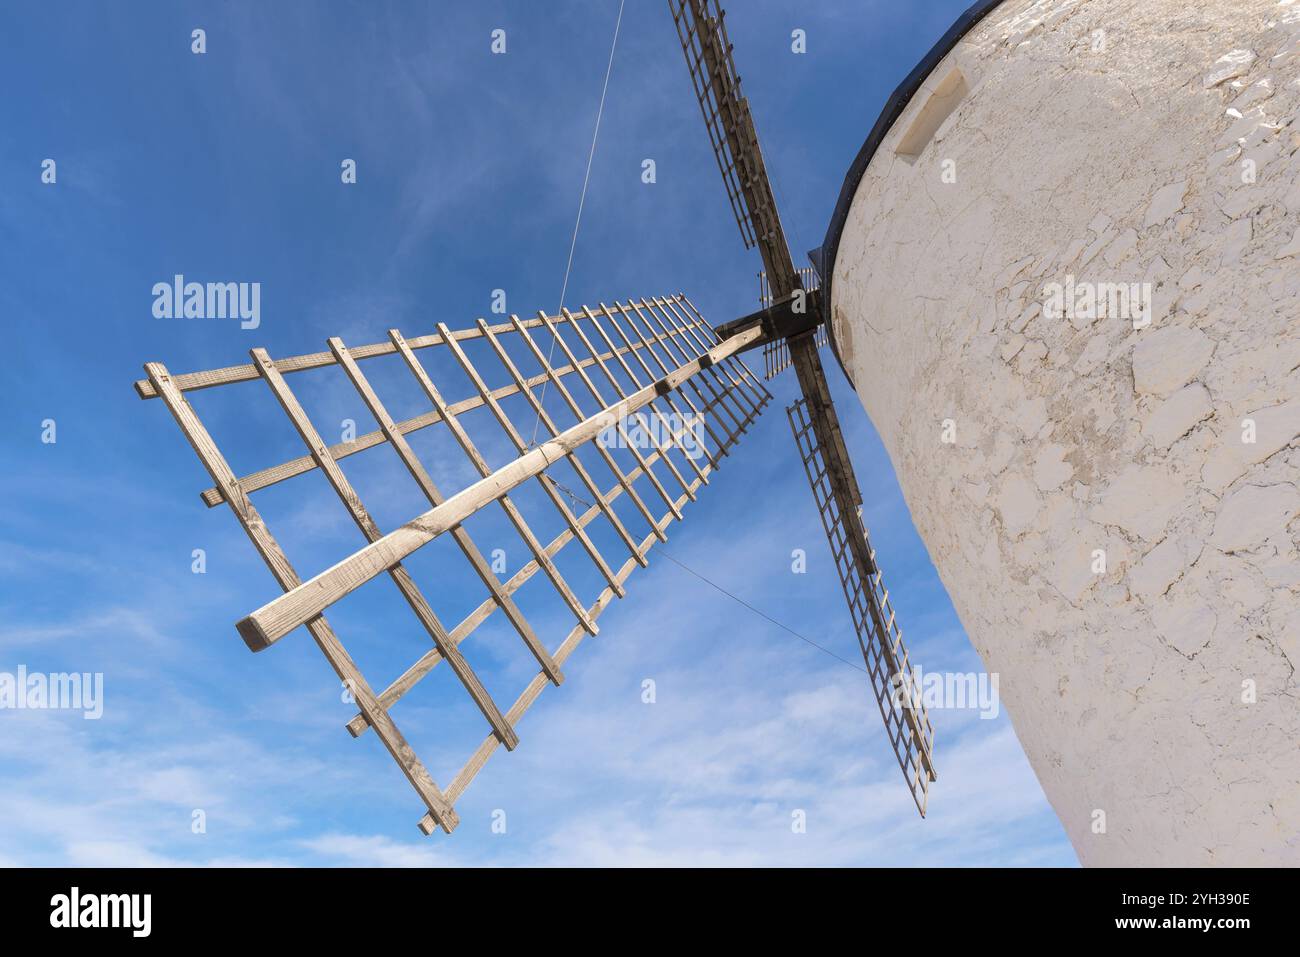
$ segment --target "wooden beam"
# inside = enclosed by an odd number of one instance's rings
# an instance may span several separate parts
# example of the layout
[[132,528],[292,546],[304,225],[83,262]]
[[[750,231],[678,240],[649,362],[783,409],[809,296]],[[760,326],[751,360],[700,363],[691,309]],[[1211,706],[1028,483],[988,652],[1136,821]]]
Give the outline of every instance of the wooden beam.
[[[571,530],[609,585],[622,597],[624,593],[612,570],[583,527],[577,525],[575,517],[552,482],[547,481],[545,472],[535,476],[538,483],[564,520],[567,527]],[[499,404],[490,398],[487,403],[491,411],[518,453],[526,453],[528,445]],[[468,357],[458,345],[452,344],[452,352],[480,395],[487,396],[488,387]],[[570,454],[564,458],[571,463],[576,457]],[[538,542],[539,550],[544,553]]]
[[[253,363],[174,375],[172,382],[182,393],[217,386],[258,379],[259,375]],[[276,367],[283,375],[333,365],[338,360],[328,351],[276,359]],[[350,351],[354,359],[359,360],[396,353],[391,341],[353,347]],[[408,345],[415,350],[441,345],[445,343],[440,335],[425,335],[408,340]],[[155,399],[159,394],[147,378],[134,382],[135,390],[141,399]],[[476,329],[463,329],[453,333],[458,342],[476,338],[482,334]],[[491,327],[494,332],[508,332],[511,327],[503,323]],[[539,320],[526,320],[526,326],[535,327],[542,325]]]
[[[691,409],[694,417],[714,440],[717,447],[722,446],[708,424],[683,388],[676,393]],[[621,339],[630,346],[631,341],[616,317],[605,304],[601,303],[600,307]],[[616,301],[615,306],[644,345],[647,341],[628,315],[627,308]],[[683,421],[687,418],[671,393],[665,397],[671,410]],[[648,378],[653,380],[655,375],[638,351],[634,356]],[[700,442],[700,450],[715,469],[718,465],[718,461]],[[662,373],[668,370],[655,354],[651,353]],[[697,475],[704,474],[697,468]]]
[[[710,375],[701,376],[698,381],[711,395],[719,412],[725,412],[732,421],[736,435],[744,432],[743,422],[746,416],[746,411],[739,400],[725,385],[715,371]],[[642,301],[647,313],[665,337],[665,342],[680,354],[680,361],[689,361],[698,354],[678,340],[679,332],[669,330],[664,318],[658,310],[662,300],[656,298],[650,302]],[[734,410],[728,405],[728,401],[735,406]]]
[[[489,734],[448,786],[448,793],[454,800],[458,798],[482,769],[497,747],[497,740]],[[534,677],[506,714],[516,725],[545,689],[544,675],[540,674]],[[675,518],[668,511],[638,548],[643,557],[650,550],[657,539],[664,541],[663,533]],[[562,664],[574,652],[584,637],[581,629],[575,627],[557,650],[556,657]],[[598,617],[613,599],[612,588],[606,588],[588,611],[594,617]],[[420,830],[430,836],[437,825],[431,815],[426,814],[418,823]],[[619,580],[625,580],[635,566],[630,558],[619,571]],[[676,502],[681,508],[688,500],[688,495],[683,493]],[[704,484],[704,480],[696,478],[691,491]],[[705,466],[706,473],[712,468]]]
[[[620,484],[650,527],[655,528],[657,521],[635,489],[633,482],[621,469],[608,450],[598,441],[595,445],[597,452]],[[558,375],[551,371],[551,380],[577,419],[581,422],[585,417],[581,408]],[[519,328],[520,333],[541,366],[550,373],[552,368],[548,359],[544,356],[533,338],[521,324]]]
[[[675,507],[672,498],[652,470],[627,432],[625,425],[626,417],[637,410],[626,408],[625,400],[614,407],[623,409],[613,425],[622,439],[624,447],[629,451],[666,505],[674,512],[674,517],[681,521],[681,513]],[[576,362],[576,358],[556,326],[547,317],[545,321],[549,331],[571,362]],[[580,377],[598,404],[606,406],[605,399],[593,382],[584,372]],[[596,352],[581,331],[577,330],[592,356],[596,357]],[[576,323],[571,315],[565,311],[565,318],[577,329]],[[601,367],[609,378],[608,369],[602,363]]]
[[[664,452],[663,461],[684,491],[690,486],[667,453],[667,449],[676,444],[670,439],[668,446],[662,446],[654,440],[653,431],[645,427],[645,423],[638,417],[641,431],[645,433],[655,447]],[[564,308],[563,313],[575,330],[586,348],[594,355],[597,351],[582,329],[577,320],[568,310]],[[616,376],[612,374],[605,363],[601,361],[599,365],[618,396],[625,399],[627,394]],[[623,370],[635,388],[640,388],[642,384],[632,375],[630,367],[620,358]],[[584,315],[607,340],[603,329],[589,309],[584,308]],[[629,449],[636,455],[638,448],[629,438]],[[656,405],[652,402],[645,407],[650,410],[657,411]],[[691,500],[695,500],[693,493],[687,493]]]
[[[491,470],[458,420],[453,416],[419,360],[405,345],[405,341],[400,332],[394,329],[388,332],[428,397],[443,416],[455,438],[477,469],[486,477],[491,475]],[[550,578],[561,595],[575,612],[580,621],[589,626],[595,634],[595,624],[585,618],[585,610],[544,551],[519,511],[502,491],[502,495],[481,499],[479,506],[497,500],[509,519]],[[563,675],[542,643],[534,637],[525,639],[529,649],[556,684],[563,682]],[[433,510],[446,507],[446,502]],[[476,508],[462,517],[468,517]]]
[[[663,444],[666,461],[672,461],[667,455],[667,449],[677,448],[686,462],[693,470],[697,477],[702,478],[703,474],[694,458],[681,443],[681,436],[685,431],[685,426],[680,426],[674,431],[671,421],[655,403],[651,403],[649,408],[666,431]],[[610,351],[617,351],[608,333],[589,308],[584,306],[583,311],[591,321]],[[643,383],[620,354],[618,361],[636,389],[642,387]],[[682,414],[672,400],[673,392],[668,392],[663,397],[678,419],[682,419]],[[607,306],[602,302],[599,309],[621,335]],[[638,357],[644,372],[652,382],[655,378],[649,371],[649,367]],[[678,471],[673,469],[684,488],[688,487]],[[630,347],[631,341],[623,335],[624,342]],[[693,492],[689,495],[692,501],[697,500]],[[657,447],[661,443],[655,442]]]
[[[623,312],[629,324],[641,339],[646,338],[635,320],[639,319],[654,342],[659,345],[668,361],[673,365],[679,364],[667,342],[668,336],[663,332],[657,332],[641,310],[648,307],[643,298],[640,306],[629,299]],[[696,380],[691,380],[687,385],[702,405],[708,410],[716,400],[707,396]],[[726,456],[731,442],[723,442],[709,423],[709,419],[705,417],[706,427],[719,447],[719,456]],[[655,349],[648,349],[649,353],[661,369],[667,368]],[[680,393],[692,408],[699,411],[684,387]],[[730,435],[730,429],[719,420],[719,426]],[[715,468],[721,465],[714,460]]]
[[[600,490],[577,455],[571,453],[565,458],[602,511],[607,520],[635,558],[638,554],[638,546],[614,511],[605,500]],[[522,386],[523,380],[521,373],[494,333],[486,333],[487,340],[503,365],[516,383]],[[544,426],[552,437],[559,435],[560,431],[537,397],[528,389],[521,389],[537,417],[538,422]],[[624,594],[621,584],[611,581],[611,585],[620,599]],[[485,320],[479,319],[481,326],[486,326]],[[523,451],[526,447],[521,443],[518,447]]]
[[[440,657],[435,649],[431,649],[411,666],[378,696],[382,707],[390,708],[438,664]],[[451,640],[458,645],[485,620],[493,608],[493,601],[484,602],[451,632]],[[629,487],[620,482],[613,486],[600,497],[600,504],[593,505],[578,518],[578,525],[585,527],[602,512],[602,505],[609,506]],[[502,597],[508,598],[541,569],[535,558],[527,563],[500,588]],[[573,533],[566,527],[546,546],[546,554],[552,558],[573,539]],[[346,725],[354,737],[364,733],[367,725],[363,716],[358,714]],[[666,541],[662,530],[665,519],[652,519],[652,536]],[[633,559],[644,568],[647,564],[644,547],[640,547]],[[642,475],[639,466],[625,477],[628,482],[633,482]],[[652,465],[659,455],[656,451],[647,459]],[[672,517],[669,513],[666,520],[671,521]]]

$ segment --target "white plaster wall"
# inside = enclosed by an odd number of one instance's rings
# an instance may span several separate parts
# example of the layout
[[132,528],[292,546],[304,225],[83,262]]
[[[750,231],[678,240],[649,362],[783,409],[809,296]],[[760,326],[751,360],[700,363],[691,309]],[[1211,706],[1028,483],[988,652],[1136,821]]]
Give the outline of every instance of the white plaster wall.
[[[857,192],[841,242],[833,282],[833,331],[864,406],[885,442],[918,528],[976,648],[1000,679],[1003,701],[1040,780],[1084,863],[1104,865],[1300,864],[1300,447],[1300,0],[1007,0],[935,70],[933,83],[960,67],[970,90],[919,157],[904,159],[894,149],[928,97],[919,94],[879,150]],[[1152,282],[1154,320],[1141,330],[1125,319],[1046,318],[1043,290],[1070,274],[1089,282]],[[956,444],[941,442],[943,420],[955,423]],[[943,160],[954,160],[957,183],[943,183]],[[1253,160],[1258,182],[1243,183],[1244,160]],[[1095,549],[1105,549],[1106,572],[1093,573]],[[1244,419],[1255,422],[1256,442],[1242,442]]]

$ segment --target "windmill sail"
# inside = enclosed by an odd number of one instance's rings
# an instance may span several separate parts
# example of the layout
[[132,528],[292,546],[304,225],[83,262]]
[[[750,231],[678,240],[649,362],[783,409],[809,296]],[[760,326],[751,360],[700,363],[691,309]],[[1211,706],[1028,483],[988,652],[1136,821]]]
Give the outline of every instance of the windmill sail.
[[798,276],[788,249],[750,109],[741,91],[725,26],[725,14],[714,0],[668,0],[682,49],[733,211],[747,248],[757,245],[778,299],[798,287]]
[[[936,778],[932,761],[933,729],[911,693],[911,669],[858,512],[861,496],[817,350],[825,335],[823,325],[782,337],[772,334],[768,321],[756,317],[754,325],[728,323],[727,333],[740,335],[762,326],[767,378],[793,364],[804,399],[788,410],[805,467],[816,461],[817,469],[808,473],[837,564],[857,633],[890,741],[921,815],[925,814],[929,782]],[[742,94],[725,25],[725,14],[714,0],[668,0],[678,35],[727,193],[747,246],[758,246],[764,263],[760,293],[771,313],[805,292],[786,242],[748,102]]]
[[[206,505],[228,504],[285,593],[239,623],[239,631],[251,649],[260,651],[301,625],[306,627],[356,702],[358,712],[346,725],[355,738],[373,729],[428,809],[418,824],[425,833],[456,828],[455,803],[500,744],[511,750],[518,744],[517,723],[547,685],[563,682],[563,665],[586,635],[598,632],[597,620],[652,550],[772,397],[735,355],[759,337],[758,330],[721,342],[686,297],[678,295],[501,323],[453,331],[440,323],[437,333],[408,339],[391,329],[388,342],[349,348],[338,338],[328,340],[329,351],[275,360],[264,349],[251,350],[251,364],[173,376],[160,363],[149,363],[136,388],[142,398],[161,397],[215,484],[201,494]],[[250,498],[252,493],[312,472],[322,475],[367,542],[342,561],[304,583]],[[376,692],[321,611],[382,574],[390,578],[432,642],[428,650]],[[308,454],[237,477],[186,393],[260,379],[283,411]],[[390,711],[444,660],[485,720],[488,733],[446,787],[440,787],[393,720]],[[343,471],[344,459],[383,446],[396,455],[430,508],[385,535]],[[375,431],[329,446],[288,382],[294,372],[338,368],[374,419]],[[498,611],[537,665],[537,673],[507,709],[495,702],[461,645]],[[452,540],[485,594],[480,604],[451,629],[434,611],[448,589],[440,572],[426,598],[405,560],[443,535]],[[436,425],[448,432],[480,478],[449,497],[440,490],[408,437]],[[503,582],[467,531],[466,522],[483,512],[500,509],[531,559]],[[362,363],[385,355],[400,357],[431,409],[396,421]],[[575,623],[560,642],[547,641],[517,605],[517,592],[531,579],[545,582]],[[494,448],[513,447],[511,461],[494,469],[464,423],[474,413],[480,435],[485,411],[495,425]],[[580,599],[569,577],[575,556],[586,556],[586,574],[605,585],[591,602]],[[530,519],[516,500],[528,487],[551,507]],[[570,486],[581,486],[594,503],[576,512]],[[449,381],[471,383],[467,396],[443,397]],[[560,528],[546,543],[536,530],[539,516]],[[544,430],[536,446],[524,438],[533,425]],[[600,541],[616,543],[623,557],[602,552]],[[429,365],[416,354],[431,349]],[[564,363],[550,361],[557,348]]]
[[922,817],[926,813],[929,785],[936,777],[932,758],[933,727],[910,679],[913,673],[883,578],[861,516],[862,502],[843,496],[844,490],[856,491],[856,486],[833,479],[833,458],[818,444],[814,418],[818,413],[807,400],[799,399],[786,410],[833,557],[887,735],[908,787]]

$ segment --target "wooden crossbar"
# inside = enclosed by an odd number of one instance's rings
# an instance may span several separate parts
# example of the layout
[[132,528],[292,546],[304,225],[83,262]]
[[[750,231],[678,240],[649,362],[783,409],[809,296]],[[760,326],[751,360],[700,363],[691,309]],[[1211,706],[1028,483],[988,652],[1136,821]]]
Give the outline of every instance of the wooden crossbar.
[[[588,491],[596,498],[604,516],[635,558],[639,552],[638,546],[614,510],[605,502],[595,482],[576,454],[570,453],[565,458]],[[530,389],[522,388],[521,392],[527,399],[539,422],[554,437],[560,435],[560,430],[542,404]],[[522,385],[524,379],[495,334],[488,332],[486,337],[497,358],[508,371],[516,383]],[[610,578],[610,586],[618,597],[622,597],[624,593],[621,582],[614,578]],[[523,452],[527,446],[520,437],[515,445]],[[570,527],[577,533],[573,523],[569,522]]]
[[[311,471],[317,467],[312,456],[306,455],[238,478],[245,491],[250,493]],[[376,430],[329,447],[330,454],[337,460],[350,456],[382,444],[388,440],[383,430]],[[191,388],[203,388],[257,378],[255,366],[240,366],[191,374],[193,378],[228,375],[223,381],[205,382]],[[436,409],[396,423],[394,428],[404,436],[444,421]],[[276,360],[276,368],[283,373],[326,366],[331,363],[318,360],[321,353],[307,356]],[[578,368],[566,365],[524,380],[528,390],[541,384],[551,376],[562,377],[578,372]],[[480,407],[486,403],[482,396],[471,396],[448,405],[449,411],[456,416]],[[383,350],[378,346],[365,346],[350,350],[354,359],[396,353],[398,349],[391,347]],[[218,488],[210,487],[199,494],[209,508],[220,505],[223,500]],[[442,335],[420,337],[406,342],[413,352],[417,347],[412,343],[423,342],[422,348],[445,344]],[[499,401],[521,391],[517,385],[507,385],[490,390],[491,397]],[[544,325],[539,318],[521,323],[524,329]],[[512,323],[508,328],[499,324],[487,327],[497,333],[515,328]],[[579,367],[586,368],[595,365],[597,358],[584,359]],[[474,337],[456,332],[452,334],[458,342]],[[253,376],[243,376],[244,369],[253,369]]]
[[[695,420],[703,426],[719,451],[717,456],[706,447],[702,447],[702,451],[715,470],[719,466],[722,444],[707,418],[703,416],[688,394],[683,390],[678,394],[691,410]],[[625,304],[615,303],[617,308],[641,343],[648,345],[648,341],[628,311],[636,309],[631,303]],[[668,371],[658,354],[650,347],[647,351],[662,374]],[[638,360],[649,377],[655,377],[639,352],[632,353]],[[629,341],[622,327],[611,315],[611,323],[625,342]],[[675,413],[682,415],[680,408],[670,395],[667,401]]]
[[[682,446],[682,436],[687,434],[686,422],[679,408],[672,400],[670,394],[663,397],[676,419],[676,424],[653,402],[649,406],[660,423],[667,431],[667,437],[664,443],[668,448],[677,447],[681,453],[682,457],[700,479],[706,484],[705,473],[701,470],[691,449]],[[610,351],[618,355],[618,360],[625,373],[638,389],[644,384],[618,352],[603,325],[596,321],[589,308],[584,308],[584,312],[590,317]],[[630,349],[631,343],[616,322],[608,306],[601,302],[600,310]],[[635,355],[648,379],[655,379],[643,358]],[[690,496],[693,502],[696,496],[691,491]]]
[[[617,412],[613,425],[622,441],[623,446],[631,453],[655,490],[677,519],[681,520],[681,513],[675,506],[674,501],[652,469],[648,466],[635,441],[629,435],[626,429],[626,417],[635,410],[626,408],[626,400],[609,407],[598,388],[585,371],[580,371],[580,378],[599,406],[615,408]],[[572,365],[577,363],[576,357],[555,324],[548,320],[545,325]],[[594,359],[598,355],[567,310],[565,316],[586,346]],[[607,365],[599,364],[606,376],[610,376]]]
[[[657,521],[626,475],[622,471],[604,445],[598,442],[594,445],[598,453],[649,526],[655,527]],[[578,421],[582,421],[586,416],[560,377],[551,372],[550,379]],[[551,370],[550,364],[531,335],[521,325],[519,330],[523,339],[538,362],[547,370]]]
[[[485,479],[491,476],[492,470],[456,417],[450,413],[439,391],[414,353],[407,348],[401,334],[396,329],[388,331],[422,388],[443,417],[456,440],[475,467]],[[594,634],[596,625],[585,616],[585,610],[555,565],[547,555],[518,508],[505,494],[484,501],[496,500],[535,558],[540,564],[565,602]],[[562,682],[562,675],[541,643],[530,644],[529,648],[556,683]],[[445,502],[434,510],[447,506]],[[472,510],[461,517],[468,517]]]
[[[179,374],[172,377],[173,384],[181,393],[259,379],[259,374],[255,364],[247,364]],[[283,374],[325,367],[336,364],[337,360],[331,352],[319,352],[276,359],[276,367]],[[354,359],[360,361],[378,356],[395,354],[396,350],[391,341],[353,347],[350,351]],[[440,333],[412,338],[407,343],[415,351],[446,344]],[[134,381],[135,390],[141,399],[157,398],[159,394],[148,378]],[[454,330],[453,335],[458,342],[478,338],[483,334],[478,328]],[[495,332],[509,332],[513,327],[513,323],[499,323],[490,327]],[[525,327],[534,328],[542,324],[540,319],[525,320]]]
[[[675,444],[670,437],[668,441],[661,445],[654,433],[654,430],[642,428],[642,432],[646,434],[655,447],[665,452],[662,460],[678,483],[691,499],[695,499],[694,494],[689,491],[689,485],[666,451]],[[603,360],[599,366],[621,400],[626,400],[628,394]],[[573,316],[565,309],[565,317],[569,318],[585,347],[595,356],[596,351],[593,345]],[[595,320],[589,310],[585,310],[586,316],[604,336],[604,329]],[[619,360],[626,374],[635,381],[629,368],[620,355]],[[633,442],[628,446],[634,455],[639,454],[639,443]],[[644,408],[658,412],[655,402],[651,401]]]

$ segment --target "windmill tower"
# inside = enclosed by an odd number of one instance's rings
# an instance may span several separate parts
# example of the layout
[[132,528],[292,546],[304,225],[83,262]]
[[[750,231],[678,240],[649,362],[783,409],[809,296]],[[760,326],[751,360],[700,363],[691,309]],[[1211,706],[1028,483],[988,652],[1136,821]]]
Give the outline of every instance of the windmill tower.
[[[284,592],[238,621],[237,630],[252,651],[262,651],[304,626],[355,699],[358,713],[346,725],[355,738],[373,730],[426,806],[418,825],[427,834],[457,827],[456,802],[495,750],[519,745],[518,722],[545,688],[564,682],[563,666],[614,599],[625,597],[627,580],[686,512],[772,397],[739,357],[748,350],[765,349],[769,375],[793,364],[803,395],[787,412],[827,537],[889,740],[919,812],[924,815],[933,771],[933,728],[909,681],[912,671],[892,606],[860,515],[862,500],[818,353],[826,339],[814,271],[794,267],[716,0],[670,0],[672,14],[737,223],[746,242],[762,254],[765,308],[714,328],[683,294],[625,301],[452,330],[446,325],[410,339],[394,328],[385,342],[350,347],[332,337],[325,352],[278,358],[254,348],[247,364],[176,375],[152,361],[135,389],[143,399],[161,398],[214,483],[200,494],[206,506],[228,505]],[[304,581],[250,499],[255,492],[310,474],[322,476],[358,528],[366,544]],[[327,610],[383,575],[390,578],[430,639],[427,650],[384,686],[371,684],[324,615]],[[444,661],[488,725],[484,739],[445,786],[439,785],[389,713]],[[191,393],[252,382],[269,391],[302,442],[303,455],[238,476],[197,413]],[[428,506],[396,529],[382,530],[343,470],[345,459],[364,453],[396,455]],[[320,369],[341,372],[376,423],[373,431],[329,444],[288,381],[297,373]],[[537,672],[508,708],[497,702],[474,669],[471,636],[489,621],[503,619],[534,660]],[[412,568],[418,552],[438,540],[451,540],[485,597],[451,628],[439,616],[441,580],[422,589]],[[478,479],[448,495],[437,486],[413,439],[430,431],[450,439],[478,475]],[[503,516],[531,560],[503,582],[469,530],[488,514]],[[419,415],[396,419],[370,372],[385,356],[398,358],[428,405]],[[525,614],[519,595],[531,583],[544,583],[575,623],[558,642]],[[593,600],[581,599],[568,571],[578,557],[603,586]],[[490,462],[503,439],[512,451],[504,465]],[[539,506],[557,532],[540,533]],[[539,443],[527,439],[529,428],[542,430]]]
[[[1300,863],[1300,715],[1295,706],[1300,648],[1300,308],[1300,5],[1292,0],[982,0],[963,15],[890,99],[850,170],[824,245],[822,298],[833,345],[890,455],[916,525],[971,640],[1001,684],[1001,703],[1082,862],[1111,866],[1290,865]],[[955,442],[940,440],[944,420],[955,425]]]

